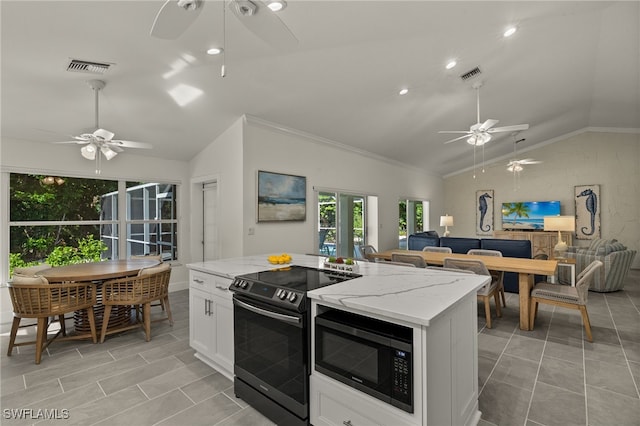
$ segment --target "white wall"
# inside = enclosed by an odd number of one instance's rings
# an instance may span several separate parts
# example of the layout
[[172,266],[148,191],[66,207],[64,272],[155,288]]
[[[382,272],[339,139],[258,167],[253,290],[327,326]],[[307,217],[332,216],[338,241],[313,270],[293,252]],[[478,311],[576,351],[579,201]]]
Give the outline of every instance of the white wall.
[[[179,238],[178,247],[180,262],[172,265],[171,291],[186,288],[188,283],[188,272],[184,266],[190,256],[188,211],[190,211],[190,194],[188,190],[189,174],[189,166],[187,162],[161,159],[137,154],[135,150],[127,150],[110,161],[102,161],[101,179],[125,179],[147,181],[159,180],[172,182],[180,185],[178,196],[178,211],[180,223],[179,234],[186,238]],[[78,145],[60,145],[37,143],[19,140],[1,139],[0,144],[0,172],[2,172],[2,211],[6,213],[10,195],[4,191],[8,186],[8,172],[33,173],[92,178],[96,177],[95,162],[82,158]],[[3,282],[0,292],[0,325],[11,321],[12,309],[7,289]],[[0,238],[4,243],[0,250],[0,276],[3,281],[8,277],[8,244],[6,238]]]
[[[246,122],[244,131],[243,214],[243,225],[244,255],[278,252],[289,252],[308,253],[317,252],[314,242],[316,210],[313,187],[337,189],[358,194],[379,196],[379,251],[398,247],[398,202],[401,197],[430,200],[432,215],[430,219],[433,225],[443,203],[442,179],[421,170],[343,148],[337,144],[300,132],[249,118]],[[303,222],[268,222],[256,223],[257,216],[256,209],[257,202],[256,185],[258,170],[305,176],[307,180],[307,219]],[[249,227],[254,228],[254,235],[249,235]]]
[[[243,171],[242,173],[243,127],[244,118],[240,118],[230,127],[207,147],[193,158],[190,163],[192,181],[213,178],[218,181],[218,232],[220,258],[243,256],[242,227]],[[192,220],[200,220],[201,216],[196,207],[192,214]],[[192,244],[198,244],[203,235],[192,235]],[[193,261],[200,261],[194,257]]]
[[[506,160],[487,166],[484,174],[477,172],[475,181],[470,171],[444,179],[445,204],[447,212],[455,217],[455,226],[450,229],[452,236],[475,237],[475,190],[494,189],[494,219],[495,229],[501,229],[500,207],[503,202],[560,200],[563,215],[575,215],[574,185],[600,184],[601,238],[616,238],[628,247],[640,251],[640,134],[583,131],[534,150],[518,153],[518,158],[532,158],[543,161],[542,164],[526,166],[519,179],[519,187],[514,191],[513,175],[506,171]],[[588,245],[590,241],[574,239],[574,245]],[[640,268],[640,253],[634,260],[634,268]]]

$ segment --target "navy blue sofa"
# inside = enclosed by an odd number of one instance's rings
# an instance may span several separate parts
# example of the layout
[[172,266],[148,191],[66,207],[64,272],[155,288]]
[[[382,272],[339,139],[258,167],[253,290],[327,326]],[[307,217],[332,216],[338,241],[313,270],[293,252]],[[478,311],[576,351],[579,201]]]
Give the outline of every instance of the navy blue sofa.
[[[411,234],[408,238],[408,248],[411,250],[421,250],[426,246],[431,246],[450,247],[454,253],[466,253],[471,249],[478,249],[497,250],[501,252],[504,257],[531,258],[531,242],[527,240],[495,239],[489,238],[481,238],[435,237],[426,233]],[[519,293],[518,274],[516,273],[506,272],[504,279],[504,286],[506,292]]]

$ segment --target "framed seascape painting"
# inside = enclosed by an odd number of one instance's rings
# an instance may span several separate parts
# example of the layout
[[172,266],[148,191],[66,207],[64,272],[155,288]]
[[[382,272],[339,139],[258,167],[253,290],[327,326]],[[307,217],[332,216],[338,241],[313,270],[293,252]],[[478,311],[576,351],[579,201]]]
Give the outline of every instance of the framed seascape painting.
[[600,185],[593,185],[574,186],[576,223],[576,238],[582,240],[592,240],[600,237]]
[[258,222],[283,221],[304,221],[306,218],[306,177],[263,171],[258,171],[257,194],[257,212]]
[[494,194],[494,190],[478,190],[476,193],[476,235],[492,235],[494,230],[494,204],[493,200]]

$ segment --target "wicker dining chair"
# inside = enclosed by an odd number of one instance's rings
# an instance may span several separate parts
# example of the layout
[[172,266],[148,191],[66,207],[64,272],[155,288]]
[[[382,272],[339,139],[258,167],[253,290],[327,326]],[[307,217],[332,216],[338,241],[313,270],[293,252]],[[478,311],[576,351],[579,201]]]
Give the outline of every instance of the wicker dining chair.
[[530,304],[530,317],[529,321],[530,329],[533,330],[539,302],[566,308],[580,310],[586,333],[589,342],[593,342],[593,340],[589,318],[586,305],[587,305],[588,293],[591,284],[599,268],[603,267],[603,262],[594,259],[578,276],[575,287],[560,284],[556,284],[545,282],[541,282],[535,285],[531,293]]
[[[8,348],[7,356],[11,356],[13,347],[34,344],[36,345],[35,363],[40,364],[43,351],[55,340],[91,338],[96,344],[97,336],[93,307],[96,303],[96,293],[95,284],[90,282],[57,283],[49,284],[46,278],[39,276],[26,276],[15,273],[8,287],[13,307],[13,320]],[[79,334],[67,337],[64,316],[64,314],[83,309],[87,310],[91,334]],[[23,318],[36,319],[36,341],[15,342],[20,323]],[[61,327],[53,337],[48,338],[48,329],[57,317]],[[33,326],[33,323],[25,326]]]
[[[499,297],[498,284],[492,277],[491,282],[485,285],[477,291],[477,295],[478,299],[483,301],[485,309],[485,313],[487,328],[492,328],[490,305],[490,300],[493,296],[495,300],[497,318],[502,316]],[[444,268],[471,271],[479,275],[492,276],[486,267],[486,265],[481,260],[456,258],[444,258]]]
[[[490,270],[493,279],[498,281],[498,290],[500,294],[502,301],[503,307],[506,307],[506,300],[504,286],[504,271],[494,271]],[[494,256],[498,257],[502,257],[502,253],[498,250],[480,249],[470,249],[466,254],[473,255]]]
[[426,263],[424,259],[421,255],[417,254],[409,253],[391,253],[391,261],[396,262],[400,262],[412,264],[416,267],[421,268],[426,268]]
[[[102,302],[105,308],[100,338],[100,343],[104,342],[105,335],[140,327],[144,329],[146,341],[151,341],[151,303],[155,301],[163,301],[167,316],[161,320],[168,319],[170,325],[174,325],[169,303],[168,288],[171,271],[170,264],[165,263],[149,268],[142,269],[138,276],[117,279],[104,282],[102,286]],[[108,326],[113,306],[131,306],[135,308],[142,306],[142,321],[135,319],[133,323],[123,324],[108,331]]]

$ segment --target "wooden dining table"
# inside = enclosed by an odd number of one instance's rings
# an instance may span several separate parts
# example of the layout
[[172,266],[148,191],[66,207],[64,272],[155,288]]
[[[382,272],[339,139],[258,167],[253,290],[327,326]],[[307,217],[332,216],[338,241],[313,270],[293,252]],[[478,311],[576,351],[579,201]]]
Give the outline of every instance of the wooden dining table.
[[443,265],[445,258],[449,257],[467,259],[474,259],[481,260],[486,265],[487,269],[495,271],[513,272],[518,274],[519,294],[520,329],[525,330],[530,330],[529,323],[529,315],[530,293],[534,283],[534,275],[541,275],[547,276],[554,275],[558,264],[557,260],[544,260],[493,256],[471,255],[455,253],[446,253],[395,249],[374,253],[367,255],[367,259],[380,259],[390,261],[393,253],[405,253],[420,254],[428,265]]
[[[161,262],[154,259],[124,259],[120,260],[114,260],[66,265],[43,270],[37,274],[43,276],[51,283],[74,282],[95,282],[97,286],[102,282],[107,280],[128,277],[137,275],[141,269],[157,266]],[[126,306],[116,306],[111,313],[109,323],[109,329],[116,328],[131,321],[131,308]],[[86,309],[74,312],[74,329],[80,333],[88,333],[90,328]],[[104,310],[101,292],[97,291],[97,302],[94,308],[94,312],[97,328],[101,328]]]

